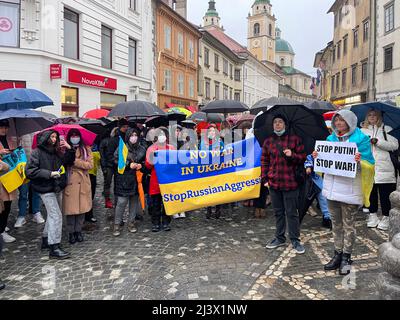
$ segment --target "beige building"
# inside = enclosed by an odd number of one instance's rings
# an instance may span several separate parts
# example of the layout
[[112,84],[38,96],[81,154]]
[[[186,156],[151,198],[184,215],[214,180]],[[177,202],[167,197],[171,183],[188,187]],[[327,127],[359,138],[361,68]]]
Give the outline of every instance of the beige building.
[[397,103],[400,107],[400,0],[377,0],[377,26],[376,31],[377,35],[376,54],[376,99],[385,101],[390,100]]
[[371,20],[371,1],[349,0],[336,0],[328,12],[334,14],[334,29],[331,68],[327,71],[331,74],[330,83],[331,98],[332,102],[339,106],[343,106],[367,101],[373,98],[371,73],[373,69],[374,61],[373,54],[371,54],[373,46],[371,34],[373,18]]
[[332,94],[331,88],[332,80],[331,82],[332,76],[331,72],[332,66],[333,42],[329,42],[327,47],[317,53],[315,57],[314,63],[314,67],[320,71],[320,83],[316,87],[315,95],[318,100],[330,101]]

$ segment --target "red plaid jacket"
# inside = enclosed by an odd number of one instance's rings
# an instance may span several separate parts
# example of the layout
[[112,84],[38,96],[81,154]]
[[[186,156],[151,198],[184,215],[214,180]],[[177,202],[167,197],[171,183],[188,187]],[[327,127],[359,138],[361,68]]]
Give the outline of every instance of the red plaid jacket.
[[[263,146],[261,162],[262,166],[262,173],[263,183],[268,182],[270,187],[276,190],[287,191],[297,190],[298,186],[296,180],[296,169],[299,165],[303,168],[306,157],[301,139],[295,135],[285,135],[281,137],[274,135],[266,139]],[[288,158],[283,155],[283,150],[285,150],[289,148],[292,152],[292,157]]]

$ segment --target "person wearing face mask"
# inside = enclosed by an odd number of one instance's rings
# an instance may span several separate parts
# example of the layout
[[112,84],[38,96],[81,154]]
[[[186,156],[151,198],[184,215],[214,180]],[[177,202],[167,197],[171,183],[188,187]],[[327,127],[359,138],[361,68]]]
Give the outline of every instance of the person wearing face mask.
[[265,247],[268,249],[274,249],[282,246],[286,246],[286,219],[288,222],[289,236],[294,250],[299,254],[304,254],[305,250],[300,241],[300,231],[299,214],[297,209],[299,188],[299,184],[296,178],[296,172],[299,167],[303,168],[306,157],[304,150],[304,145],[299,137],[288,133],[288,122],[285,116],[277,114],[273,120],[273,126],[274,134],[266,139],[263,145],[261,162],[262,166],[262,179],[264,186],[269,188],[272,204],[275,212],[276,222],[276,233],[275,238]]
[[[224,144],[221,138],[220,138],[218,130],[216,124],[212,123],[208,126],[206,133],[205,131],[206,135],[201,141],[200,144],[200,149],[203,150],[212,151],[216,151],[216,150],[220,151],[224,149]],[[215,208],[215,218],[218,219],[222,216],[221,215],[222,205],[217,205]],[[213,207],[207,207],[206,218],[207,220],[211,219]]]
[[73,129],[68,132],[67,139],[67,143],[71,145],[71,150],[66,152],[72,154],[74,161],[70,161],[66,167],[68,178],[68,183],[63,193],[63,212],[67,218],[67,227],[69,235],[69,243],[74,244],[77,242],[83,242],[82,228],[85,220],[85,213],[89,212],[92,208],[91,185],[89,174],[89,170],[93,169],[94,163],[91,148],[83,143],[79,130]]
[[[119,236],[121,233],[121,224],[127,204],[129,209],[128,226],[129,233],[136,233],[137,229],[135,222],[136,215],[139,215],[140,207],[137,176],[136,177],[137,172],[142,170],[144,166],[146,151],[140,142],[140,131],[136,128],[129,128],[125,137],[125,143],[128,149],[128,153],[125,170],[123,174],[116,172],[114,180],[114,193],[117,197],[117,202],[115,212],[115,217],[113,233],[114,236]],[[118,164],[119,153],[118,148],[114,155],[115,163]]]
[[48,130],[39,134],[37,140],[37,148],[33,150],[26,167],[26,176],[31,182],[33,190],[39,193],[47,212],[47,218],[43,232],[42,245],[41,250],[50,249],[49,254],[50,258],[63,259],[69,258],[70,254],[62,249],[60,245],[62,234],[62,213],[60,207],[61,193],[67,185],[67,175],[63,173],[62,168],[72,159],[66,159],[71,157],[68,152],[64,154],[61,151],[61,147],[70,150],[71,146],[64,140],[60,142],[59,133],[53,130]]
[[170,224],[171,220],[171,217],[167,216],[163,207],[161,193],[154,165],[155,157],[155,153],[160,150],[176,150],[176,148],[168,143],[168,129],[164,127],[161,127],[155,130],[154,135],[153,145],[149,147],[146,153],[145,167],[151,171],[149,190],[149,192],[151,199],[151,207],[148,209],[152,219],[153,228],[152,226],[152,231],[156,233],[162,230],[167,231],[171,230]]

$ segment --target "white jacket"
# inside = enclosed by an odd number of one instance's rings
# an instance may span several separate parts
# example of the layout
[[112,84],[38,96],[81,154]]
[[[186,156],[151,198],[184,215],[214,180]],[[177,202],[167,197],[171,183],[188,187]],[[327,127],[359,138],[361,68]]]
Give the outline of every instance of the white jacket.
[[372,138],[378,139],[378,143],[372,147],[372,151],[376,162],[375,167],[375,184],[379,184],[396,183],[396,179],[394,167],[390,157],[389,151],[396,151],[399,147],[399,141],[388,133],[393,129],[388,126],[384,126],[387,138],[386,142],[383,131],[383,127],[370,126],[367,128],[361,128],[362,132]]

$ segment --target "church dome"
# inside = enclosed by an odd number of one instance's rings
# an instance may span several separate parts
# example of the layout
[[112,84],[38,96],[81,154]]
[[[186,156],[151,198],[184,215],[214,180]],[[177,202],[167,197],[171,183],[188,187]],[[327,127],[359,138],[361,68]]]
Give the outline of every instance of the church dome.
[[276,30],[276,50],[274,51],[281,53],[289,53],[295,55],[293,48],[289,42],[281,38],[281,31],[278,27]]

